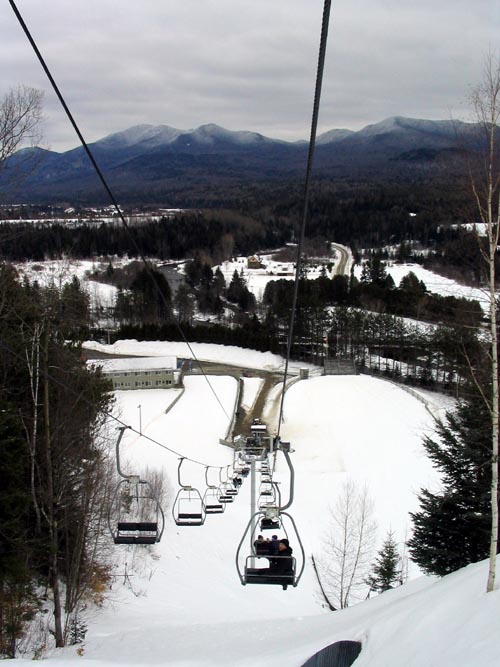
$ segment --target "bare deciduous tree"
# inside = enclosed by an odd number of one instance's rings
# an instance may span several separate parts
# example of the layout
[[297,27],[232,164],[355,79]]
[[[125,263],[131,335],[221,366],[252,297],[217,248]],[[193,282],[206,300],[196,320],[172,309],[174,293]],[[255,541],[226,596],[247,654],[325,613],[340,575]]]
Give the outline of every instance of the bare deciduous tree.
[[367,587],[366,581],[373,552],[376,526],[373,516],[373,502],[369,496],[367,488],[359,490],[351,480],[344,484],[342,491],[330,513],[330,525],[323,541],[324,552],[321,558],[317,559],[325,591],[337,608],[346,608],[354,598],[357,602],[367,595],[359,593]]
[[33,88],[24,86],[19,86],[6,93],[0,103],[0,167],[4,164],[5,160],[10,157],[24,144],[34,146],[38,144],[41,138],[40,126],[42,119],[43,92]]
[[489,411],[491,422],[491,524],[490,557],[487,587],[487,592],[493,591],[495,583],[496,556],[498,549],[498,460],[499,404],[498,347],[496,281],[496,270],[495,263],[499,241],[500,209],[500,55],[489,52],[485,59],[482,80],[472,93],[471,99],[479,132],[474,150],[468,153],[470,181],[478,215],[486,234],[486,242],[478,235],[479,245],[486,269],[486,283],[488,288],[489,370],[491,388],[487,390],[478,384]]

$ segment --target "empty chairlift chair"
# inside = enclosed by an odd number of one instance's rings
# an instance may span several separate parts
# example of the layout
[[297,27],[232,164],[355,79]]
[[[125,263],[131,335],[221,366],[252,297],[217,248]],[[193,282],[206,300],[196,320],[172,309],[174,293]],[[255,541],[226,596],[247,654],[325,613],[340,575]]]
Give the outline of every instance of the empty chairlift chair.
[[181,457],[178,468],[178,481],[180,488],[176,496],[172,509],[172,515],[177,526],[200,526],[204,524],[206,515],[204,503],[198,488],[182,484],[180,471],[185,457]]
[[272,482],[268,481],[264,481],[266,482],[261,482],[258,493],[259,493],[259,497],[268,498],[274,498],[274,492]]
[[120,464],[119,447],[123,434],[127,427],[121,427],[119,436],[116,446],[116,463],[118,473],[122,478],[116,487],[110,503],[110,509],[108,517],[108,526],[112,537],[115,544],[132,545],[148,545],[158,543],[162,536],[165,522],[164,515],[157,495],[151,483],[146,480],[142,480],[138,475],[126,475],[121,471]]
[[218,500],[225,504],[234,502],[234,497],[236,494],[228,492],[234,489],[227,478],[224,482],[222,479],[222,472],[223,468],[219,468],[219,477],[220,483],[218,491]]
[[278,486],[271,482],[265,485],[265,489],[259,488],[258,503],[258,509],[265,512],[268,508],[273,507],[279,506],[279,502],[277,500],[277,495],[276,490]]
[[264,513],[260,520],[260,531],[272,530],[276,532],[282,530],[283,528],[282,522],[280,516],[281,494],[277,483],[273,482],[273,488],[275,491],[274,502],[267,501],[259,502],[259,510]]
[[227,493],[227,488],[228,484],[227,482],[223,482],[219,487],[218,492],[218,497],[219,501],[225,504],[234,502],[234,496]]
[[205,471],[205,476],[207,487],[203,497],[203,502],[205,509],[206,514],[219,514],[225,512],[225,503],[219,499],[219,487],[216,486],[209,483],[208,474],[208,466]]

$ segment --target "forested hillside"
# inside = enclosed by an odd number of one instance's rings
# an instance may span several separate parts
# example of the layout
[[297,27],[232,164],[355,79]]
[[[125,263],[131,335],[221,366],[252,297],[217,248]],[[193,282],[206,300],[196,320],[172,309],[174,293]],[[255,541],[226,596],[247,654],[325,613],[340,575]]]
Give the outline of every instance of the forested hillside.
[[82,360],[78,341],[88,324],[88,299],[75,282],[59,291],[20,283],[10,266],[4,265],[0,269],[0,391],[2,407],[0,419],[0,655],[14,657],[18,639],[24,635],[25,627],[46,602],[49,590],[53,605],[55,643],[61,647],[80,633],[78,614],[86,600],[100,601],[107,579],[108,565],[104,536],[110,480],[112,475],[102,428],[104,413],[111,405],[110,386],[98,372],[88,370]]

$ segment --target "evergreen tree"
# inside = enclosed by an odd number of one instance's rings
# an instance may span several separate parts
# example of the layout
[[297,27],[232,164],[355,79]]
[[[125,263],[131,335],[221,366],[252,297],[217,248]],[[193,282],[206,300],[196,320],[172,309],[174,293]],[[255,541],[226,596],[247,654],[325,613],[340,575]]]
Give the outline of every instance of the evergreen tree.
[[189,287],[186,283],[181,283],[177,290],[174,301],[177,312],[177,316],[179,323],[184,324],[184,323],[191,324],[194,316],[195,308],[195,298]]
[[245,312],[253,311],[255,308],[255,297],[248,289],[246,285],[243,273],[240,274],[235,270],[230,284],[227,290],[227,297],[228,301],[235,303]]
[[154,268],[142,268],[138,272],[132,283],[130,288],[134,298],[134,313],[137,320],[150,322],[161,321],[168,318],[171,313],[171,292],[170,287],[166,279],[162,273]]
[[393,588],[395,584],[401,583],[401,561],[397,544],[394,538],[394,534],[389,530],[376,560],[372,567],[372,572],[367,582],[370,586],[371,591],[383,592]]
[[218,266],[214,274],[214,279],[213,283],[218,297],[224,294],[226,287],[224,275]]
[[445,421],[437,424],[437,441],[425,436],[423,444],[434,466],[442,473],[442,489],[436,493],[424,488],[419,494],[420,510],[411,515],[414,525],[414,533],[408,544],[411,558],[427,573],[443,576],[466,565],[488,557],[491,517],[490,498],[491,470],[489,464],[491,455],[490,444],[490,433],[485,405],[479,397],[473,397],[466,402],[462,402],[454,413],[448,412]]

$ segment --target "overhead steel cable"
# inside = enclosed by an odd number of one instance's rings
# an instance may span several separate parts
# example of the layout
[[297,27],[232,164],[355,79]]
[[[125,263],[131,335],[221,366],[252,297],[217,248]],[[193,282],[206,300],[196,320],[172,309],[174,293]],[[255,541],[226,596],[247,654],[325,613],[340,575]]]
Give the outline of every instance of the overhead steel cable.
[[[48,79],[83,147],[92,165],[111,201],[124,227],[128,233],[133,246],[144,265],[164,305],[168,309],[169,305],[163,292],[160,288],[150,265],[135,240],[128,224],[113,193],[108,184],[95,158],[71,112],[38,47],[16,5],[15,0],[8,0],[11,6]],[[172,318],[183,340],[186,344],[193,358],[196,362],[225,416],[230,419],[222,403],[207,376],[191,345],[175,317]]]
[[285,393],[293,336],[301,267],[302,251],[308,214],[311,177],[316,138],[321,93],[328,32],[331,0],[325,0],[324,4],[316,80],[313,109],[309,145],[304,188],[303,211],[298,243],[292,307],[290,318],[282,393],[279,413],[277,434],[279,438],[283,414]]

